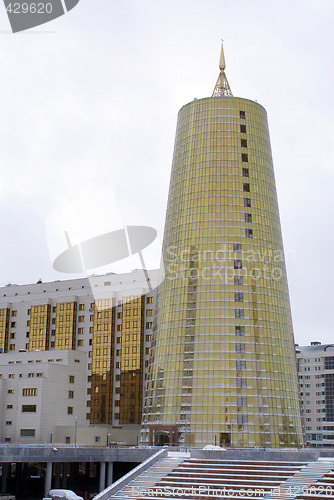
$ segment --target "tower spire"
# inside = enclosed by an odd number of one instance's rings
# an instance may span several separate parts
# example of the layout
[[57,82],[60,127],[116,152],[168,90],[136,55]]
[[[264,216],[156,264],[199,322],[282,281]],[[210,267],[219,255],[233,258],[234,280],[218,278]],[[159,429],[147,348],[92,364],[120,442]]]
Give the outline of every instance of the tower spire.
[[224,71],[226,67],[224,52],[223,47],[223,43],[222,41],[221,48],[220,61],[219,63],[220,73],[217,80],[212,96],[212,97],[219,96],[231,96],[233,95],[226,76]]

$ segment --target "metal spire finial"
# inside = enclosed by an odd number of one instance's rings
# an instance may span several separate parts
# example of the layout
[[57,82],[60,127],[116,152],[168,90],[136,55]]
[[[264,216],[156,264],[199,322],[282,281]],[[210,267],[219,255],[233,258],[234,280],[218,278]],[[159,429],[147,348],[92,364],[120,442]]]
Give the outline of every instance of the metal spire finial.
[[224,52],[223,47],[223,42],[222,40],[220,59],[219,67],[220,69],[220,73],[217,80],[212,96],[212,97],[219,96],[233,96],[231,89],[224,71],[226,67]]

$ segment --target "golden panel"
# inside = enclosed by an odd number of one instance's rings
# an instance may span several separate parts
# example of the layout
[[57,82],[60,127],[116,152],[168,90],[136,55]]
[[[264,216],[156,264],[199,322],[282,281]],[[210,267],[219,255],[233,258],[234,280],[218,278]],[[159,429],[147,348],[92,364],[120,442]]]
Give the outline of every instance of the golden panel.
[[48,350],[49,348],[50,323],[51,307],[48,303],[43,305],[31,306],[30,315],[30,322],[29,345],[29,351],[42,350],[40,351]]
[[55,339],[55,343],[54,347],[57,349],[64,349],[75,350],[76,346],[76,337],[77,315],[77,302],[74,301],[70,302],[61,302],[56,305],[56,318]]
[[113,394],[113,375],[114,353],[115,315],[115,308],[112,299],[102,299],[95,302],[94,310],[93,345],[91,369],[92,370],[91,383],[90,422],[92,424],[112,424]]
[[8,352],[8,338],[9,334],[10,314],[10,309],[8,308],[4,308],[0,309],[0,351],[5,353]]
[[140,424],[141,420],[142,408],[143,376],[143,363],[145,299],[144,295],[135,297],[126,297],[123,299],[122,316],[123,321],[122,336],[121,368],[120,387],[120,424]]

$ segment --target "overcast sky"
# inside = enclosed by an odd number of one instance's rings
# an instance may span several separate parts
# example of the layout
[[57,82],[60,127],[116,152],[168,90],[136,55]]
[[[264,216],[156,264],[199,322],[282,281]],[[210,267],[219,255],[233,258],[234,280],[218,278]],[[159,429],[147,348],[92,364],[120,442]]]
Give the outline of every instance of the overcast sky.
[[[267,109],[270,129],[285,248],[296,341],[302,345],[316,339],[324,343],[334,342],[333,322],[330,318],[333,302],[333,245],[334,131],[333,0],[117,0],[80,0],[78,6],[66,15],[48,24],[24,33],[11,34],[5,10],[0,4],[0,214],[0,285],[64,279],[72,276],[53,271],[46,239],[46,227],[52,219],[51,214],[70,201],[86,207],[85,218],[100,212],[99,201],[107,196],[106,189],[113,191],[123,223],[152,225],[162,236],[178,108],[194,99],[210,96],[217,78],[221,37],[224,41],[228,79],[234,95],[258,101]],[[102,232],[106,221],[96,216],[97,225]],[[149,268],[157,264],[149,259]]]

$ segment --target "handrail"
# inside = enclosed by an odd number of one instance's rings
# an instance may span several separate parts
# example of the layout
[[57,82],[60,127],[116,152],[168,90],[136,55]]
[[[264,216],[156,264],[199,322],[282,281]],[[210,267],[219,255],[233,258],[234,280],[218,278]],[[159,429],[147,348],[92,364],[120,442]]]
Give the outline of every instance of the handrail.
[[137,477],[160,459],[167,456],[168,452],[167,448],[163,448],[143,462],[110,486],[105,489],[93,498],[93,500],[108,500],[110,497],[112,495],[128,484],[129,482]]

